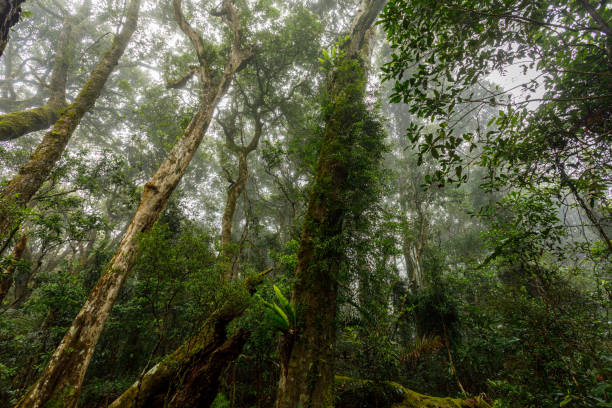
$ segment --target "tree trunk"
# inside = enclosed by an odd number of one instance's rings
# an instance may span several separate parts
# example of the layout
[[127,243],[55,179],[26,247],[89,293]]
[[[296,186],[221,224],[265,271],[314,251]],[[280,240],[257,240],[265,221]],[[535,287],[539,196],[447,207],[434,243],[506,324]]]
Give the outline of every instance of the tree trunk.
[[[231,0],[225,0],[223,4],[223,12],[234,31],[234,42],[223,73],[217,80],[208,76],[203,47],[196,47],[201,64],[202,94],[201,106],[181,136],[153,176],[145,185],[140,204],[125,233],[117,250],[63,339],[37,382],[16,406],[19,407],[37,407],[53,400],[59,400],[67,407],[75,407],[86,370],[101,332],[122,286],[137,257],[138,237],[144,232],[150,230],[161,214],[172,192],[174,191],[197,149],[208,127],[217,104],[228,88],[235,73],[243,66],[250,54],[241,49],[240,20]],[[174,0],[176,14],[182,29],[194,35],[195,31],[190,27],[182,15],[179,0]],[[203,41],[199,35],[196,40]]]
[[[54,124],[59,118],[63,109],[66,107],[65,95],[66,91],[67,75],[70,59],[72,31],[73,25],[72,16],[68,16],[64,20],[62,29],[60,33],[50,85],[51,94],[46,104],[39,107],[27,110],[0,115],[0,141],[5,141],[18,138],[29,133],[45,129]],[[80,14],[87,10],[84,6]]]
[[26,0],[0,0],[0,55],[1,57],[8,42],[10,30],[19,20],[21,9],[21,4]]
[[263,129],[263,124],[259,113],[256,107],[253,113],[255,124],[254,135],[247,146],[239,146],[235,143],[236,129],[234,124],[226,125],[220,122],[223,128],[226,140],[226,147],[238,156],[238,176],[236,180],[229,180],[231,185],[228,191],[224,213],[222,219],[221,248],[219,256],[219,263],[221,268],[222,276],[225,281],[230,281],[234,279],[234,268],[235,270],[234,259],[235,253],[232,242],[232,232],[234,217],[238,200],[245,188],[248,178],[248,165],[247,158],[249,154],[257,148]]
[[298,315],[297,335],[285,340],[279,385],[275,408],[311,407],[322,408],[333,406],[334,356],[337,281],[342,255],[340,244],[343,220],[346,210],[343,192],[348,175],[347,168],[349,154],[345,154],[353,141],[349,130],[361,119],[352,108],[355,102],[362,102],[365,92],[366,74],[359,54],[367,43],[366,35],[384,4],[385,0],[364,0],[361,10],[355,18],[350,39],[342,45],[345,53],[343,65],[354,67],[352,72],[333,72],[328,79],[327,87],[328,99],[326,109],[328,113],[315,178],[303,226],[296,270],[292,301]]
[[[228,340],[226,330],[229,323],[243,313],[248,305],[248,296],[238,296],[230,300],[208,318],[197,333],[176,350],[142,376],[118,398],[108,408],[207,407],[211,404],[217,393],[220,373],[240,354],[249,334],[246,330],[240,330]],[[270,269],[245,280],[245,288],[252,294]],[[173,383],[178,378],[180,383]]]
[[42,185],[61,156],[70,138],[86,112],[92,109],[105,84],[107,79],[117,64],[136,28],[140,4],[140,0],[131,0],[126,21],[119,34],[115,36],[111,47],[91,73],[90,77],[81,90],[73,103],[66,108],[51,130],[45,135],[27,164],[22,167],[17,174],[6,186],[0,194],[0,237],[4,236],[20,222],[20,209],[26,205]]
[[560,159],[557,155],[555,158],[555,164],[560,174],[561,184],[563,185],[567,185],[574,197],[576,201],[584,211],[587,217],[592,223],[594,228],[606,246],[609,252],[608,256],[612,255],[612,241],[604,229],[602,224],[592,210],[586,203],[575,186],[575,184],[566,173],[564,165],[561,163]]
[[234,268],[233,261],[235,252],[232,244],[232,234],[233,220],[237,205],[238,200],[245,188],[248,177],[248,167],[246,153],[243,148],[238,151],[238,177],[233,183],[228,190],[225,208],[222,219],[221,246],[219,263],[221,268],[223,279],[230,282],[234,277]]
[[13,273],[16,268],[16,263],[23,258],[23,255],[25,251],[27,242],[27,236],[24,234],[21,238],[15,245],[12,256],[12,260],[11,265],[8,266],[2,275],[0,279],[0,303],[1,305],[13,283]]

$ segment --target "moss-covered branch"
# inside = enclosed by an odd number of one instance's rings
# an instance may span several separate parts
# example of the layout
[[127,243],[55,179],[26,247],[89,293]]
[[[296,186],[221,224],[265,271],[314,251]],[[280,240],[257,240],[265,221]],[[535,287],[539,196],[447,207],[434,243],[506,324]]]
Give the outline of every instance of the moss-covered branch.
[[27,110],[0,115],[0,141],[12,140],[32,132],[46,129],[55,123],[60,116],[63,106],[59,105],[53,106],[48,103],[43,106]]

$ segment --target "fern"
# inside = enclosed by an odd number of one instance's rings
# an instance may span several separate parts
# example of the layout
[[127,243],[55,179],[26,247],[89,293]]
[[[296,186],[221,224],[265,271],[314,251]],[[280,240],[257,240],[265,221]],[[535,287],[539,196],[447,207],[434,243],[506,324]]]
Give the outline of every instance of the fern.
[[278,330],[286,334],[294,330],[297,323],[295,310],[288,300],[276,285],[273,285],[273,287],[277,301],[277,303],[271,303],[264,300],[261,296],[257,296],[264,305],[266,307],[265,314],[264,324],[268,327],[272,329]]
[[403,361],[407,359],[414,361],[418,360],[423,354],[427,353],[434,352],[443,347],[443,344],[439,336],[429,336],[425,335],[420,338],[417,337],[413,342],[408,348],[406,353],[400,358],[400,361]]

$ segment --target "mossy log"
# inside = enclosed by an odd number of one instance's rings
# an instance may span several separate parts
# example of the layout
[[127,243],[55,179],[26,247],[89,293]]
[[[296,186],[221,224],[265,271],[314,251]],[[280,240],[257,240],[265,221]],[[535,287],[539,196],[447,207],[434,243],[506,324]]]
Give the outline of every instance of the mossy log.
[[[167,356],[139,379],[108,407],[111,408],[136,408],[209,407],[216,396],[222,371],[239,355],[250,334],[247,330],[240,329],[228,339],[226,330],[230,322],[241,315],[249,305],[249,296],[245,294],[233,297],[209,317],[204,323],[197,334],[193,336],[175,351]],[[246,278],[244,285],[247,292],[252,293],[270,269],[250,278]]]
[[375,406],[379,408],[490,408],[490,405],[479,397],[463,399],[444,397],[435,397],[421,394],[408,389],[397,383],[389,381],[379,382],[340,376],[335,376],[337,396],[335,408],[352,408],[371,407]]

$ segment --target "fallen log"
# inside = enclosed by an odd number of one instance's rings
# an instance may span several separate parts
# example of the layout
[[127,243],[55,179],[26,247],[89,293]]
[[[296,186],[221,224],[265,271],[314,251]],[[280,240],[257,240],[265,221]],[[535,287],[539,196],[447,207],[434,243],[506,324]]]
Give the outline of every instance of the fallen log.
[[359,408],[363,407],[392,408],[491,408],[489,404],[479,397],[464,399],[460,399],[445,397],[435,397],[421,394],[408,389],[397,383],[389,381],[377,381],[358,379],[341,376],[335,376],[337,395],[336,408]]

